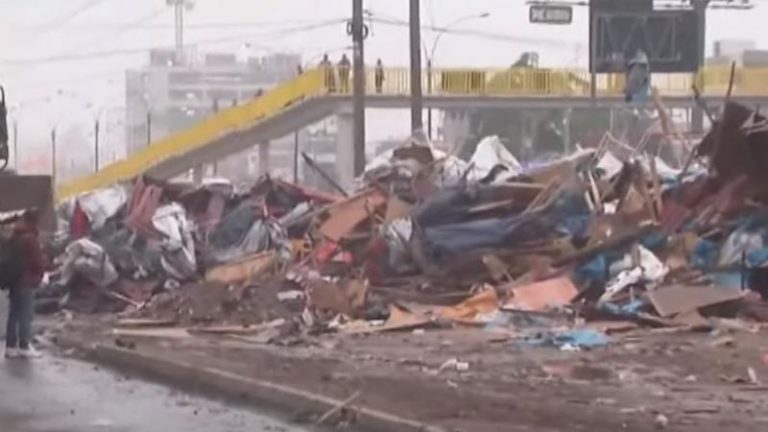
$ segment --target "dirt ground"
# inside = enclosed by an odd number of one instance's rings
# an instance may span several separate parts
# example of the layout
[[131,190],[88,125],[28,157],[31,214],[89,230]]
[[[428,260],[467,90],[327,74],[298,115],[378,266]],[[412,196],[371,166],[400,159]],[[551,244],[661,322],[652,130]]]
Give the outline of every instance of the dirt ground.
[[[245,342],[222,336],[193,336],[173,339],[132,338],[138,351],[228,371],[343,399],[361,391],[356,403],[455,431],[477,432],[540,431],[636,431],[661,430],[710,432],[726,430],[754,431],[768,428],[768,384],[768,368],[766,331],[720,330],[708,333],[651,331],[645,329],[614,336],[610,347],[576,352],[523,345],[509,335],[472,329],[377,334],[365,336],[331,334],[293,339],[288,347]],[[115,343],[115,337],[95,320],[86,324],[74,322],[67,331],[84,333],[105,343]]]

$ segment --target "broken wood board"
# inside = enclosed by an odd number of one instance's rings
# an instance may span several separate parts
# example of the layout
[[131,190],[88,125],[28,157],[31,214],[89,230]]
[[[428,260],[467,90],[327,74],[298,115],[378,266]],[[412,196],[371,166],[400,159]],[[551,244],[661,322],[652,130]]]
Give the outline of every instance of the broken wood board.
[[368,218],[371,210],[377,209],[387,203],[387,198],[381,191],[372,188],[363,191],[351,197],[332,205],[329,211],[329,217],[320,225],[319,230],[324,237],[334,242],[338,242],[351,233],[357,226]]
[[261,345],[265,345],[277,340],[278,340],[281,335],[281,330],[278,328],[271,328],[267,329],[264,329],[258,333],[246,335],[240,334],[228,334],[226,335],[229,339],[250,344]]
[[342,314],[349,316],[353,316],[357,310],[363,307],[367,294],[368,288],[368,284],[367,280],[355,279],[346,279],[337,283],[323,280],[313,281],[309,292],[309,304],[313,307],[322,310],[327,310]]
[[678,314],[692,311],[703,307],[735,300],[742,298],[744,293],[741,289],[727,288],[722,288],[714,286],[696,286],[675,285],[671,286],[659,288],[647,294],[657,312],[662,317],[669,317]]
[[552,307],[557,307],[567,305],[578,295],[578,290],[568,277],[560,277],[517,287],[512,289],[513,297],[503,308],[508,310],[535,311],[544,311]]
[[249,256],[236,262],[220,265],[209,270],[206,274],[206,281],[211,282],[217,282],[229,285],[251,281],[255,279],[274,268],[277,263],[277,254],[273,251],[268,251]]
[[479,317],[496,311],[499,307],[499,298],[494,288],[488,288],[464,301],[454,306],[440,308],[435,311],[435,315],[441,318],[459,322],[465,322],[476,323]]
[[259,324],[247,326],[237,326],[233,325],[225,326],[200,327],[189,329],[189,332],[193,334],[199,333],[200,334],[216,334],[249,335],[260,333],[266,329],[280,327],[286,323],[285,319],[280,318],[267,322]]
[[154,338],[183,339],[192,337],[187,328],[173,328],[163,327],[161,328],[124,329],[116,328],[112,329],[112,334],[118,336]]
[[412,206],[396,197],[397,196],[391,195],[387,203],[387,208],[384,220],[385,224],[388,224],[398,219],[404,218],[408,216],[411,212]]
[[413,313],[405,310],[395,305],[390,305],[390,317],[381,325],[376,325],[370,322],[361,320],[349,322],[341,327],[341,332],[352,334],[362,334],[393,331],[406,331],[427,326],[433,323],[431,319],[425,315]]
[[506,278],[508,282],[513,280],[509,272],[509,266],[498,257],[494,255],[489,254],[482,257],[482,261],[489,273],[491,277],[494,281],[499,282]]
[[593,321],[586,324],[584,327],[593,329],[604,333],[610,335],[612,334],[623,333],[638,329],[640,326],[636,322],[626,321]]
[[177,321],[173,319],[165,319],[143,318],[125,318],[117,321],[116,326],[123,328],[133,328],[156,327],[154,328],[163,327],[171,327],[177,324]]

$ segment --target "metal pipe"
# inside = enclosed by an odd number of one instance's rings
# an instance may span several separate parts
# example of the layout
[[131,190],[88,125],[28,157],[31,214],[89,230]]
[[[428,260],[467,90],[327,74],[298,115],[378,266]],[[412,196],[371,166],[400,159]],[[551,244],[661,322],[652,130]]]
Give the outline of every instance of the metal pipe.
[[94,172],[98,172],[100,168],[100,160],[99,162],[100,153],[99,155],[100,149],[99,141],[100,129],[100,124],[98,118],[96,118],[94,126],[94,168],[95,168]]
[[354,172],[356,176],[362,174],[365,168],[366,160],[365,125],[365,76],[364,53],[364,43],[365,33],[363,17],[364,15],[363,4],[363,0],[353,0],[352,34],[353,40],[353,66],[354,70],[353,83],[353,110],[354,124],[353,128],[354,150]]
[[421,40],[420,5],[420,0],[410,0],[410,12],[409,16],[410,26],[410,59],[411,81],[411,129],[414,132],[423,128],[422,112],[423,108],[422,78],[421,73],[421,50],[420,52]]
[[57,169],[57,162],[56,139],[56,129],[55,127],[51,129],[51,146],[52,154],[51,165],[52,163],[51,170],[51,175],[53,180],[53,184],[56,185]]
[[14,137],[13,141],[14,163],[14,169],[18,172],[19,167],[18,138],[18,122],[14,119],[13,126],[13,133]]

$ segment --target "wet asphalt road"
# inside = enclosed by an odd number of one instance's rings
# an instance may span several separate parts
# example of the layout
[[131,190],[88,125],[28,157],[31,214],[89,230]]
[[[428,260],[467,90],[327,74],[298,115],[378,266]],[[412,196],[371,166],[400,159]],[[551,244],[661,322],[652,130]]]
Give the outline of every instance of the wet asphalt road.
[[245,409],[231,407],[219,402],[192,396],[169,388],[120,375],[80,361],[49,356],[32,362],[0,359],[0,432],[173,432],[177,431],[192,432],[305,432],[309,430]]

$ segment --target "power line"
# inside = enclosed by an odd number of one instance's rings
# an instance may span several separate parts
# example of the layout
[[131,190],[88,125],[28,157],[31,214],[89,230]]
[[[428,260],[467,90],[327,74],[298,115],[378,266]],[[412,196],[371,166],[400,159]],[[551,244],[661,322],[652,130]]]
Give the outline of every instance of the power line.
[[[452,29],[444,27],[429,25],[422,25],[421,29],[437,32],[474,37],[499,41],[522,43],[533,43],[541,45],[548,45],[554,47],[572,47],[578,44],[559,41],[559,40],[539,38],[529,38],[516,36],[500,33],[496,33],[485,31],[461,29]],[[386,25],[404,27],[408,27],[409,22],[397,19],[382,18],[374,16],[370,18],[371,21]]]
[[[52,30],[63,25],[65,25],[74,19],[83,14],[89,10],[109,0],[87,0],[75,9],[56,19],[46,25],[48,31]],[[42,32],[46,32],[45,28]]]
[[[0,66],[19,66],[62,62],[69,61],[86,60],[142,53],[157,49],[167,48],[167,46],[151,46],[153,47],[129,48],[94,52],[66,54],[36,58],[0,60]],[[347,19],[328,20],[314,24],[298,27],[284,29],[280,31],[266,33],[271,39],[290,34],[304,32],[339,24],[345,23]],[[197,40],[189,43],[192,45],[198,45],[213,44],[225,42],[238,41],[253,37],[263,37],[265,33],[257,33],[255,34],[237,35]],[[274,47],[264,45],[253,45],[260,48],[270,49]]]
[[[217,22],[185,23],[185,28],[190,29],[214,29],[229,28],[252,27],[258,26],[261,27],[268,27],[292,25],[307,25],[316,22],[312,20],[283,20],[273,21],[227,21]],[[111,29],[122,24],[120,23],[101,23],[92,25],[86,24],[78,24],[77,29],[86,30]],[[136,29],[149,30],[165,30],[175,28],[172,24],[155,23],[153,24],[139,24],[132,27]],[[29,31],[36,31],[42,29],[42,26],[28,26],[26,27],[19,27],[18,29]],[[337,17],[336,20],[348,20],[348,17]]]
[[[138,25],[151,20],[163,14],[169,10],[164,6],[157,9],[136,19],[121,25],[118,25],[114,32],[105,36],[101,36],[95,41],[86,42],[90,47],[102,45],[107,41],[111,39],[113,40],[118,38],[122,35],[135,29]],[[73,53],[78,51],[84,47],[85,43],[70,51]]]

